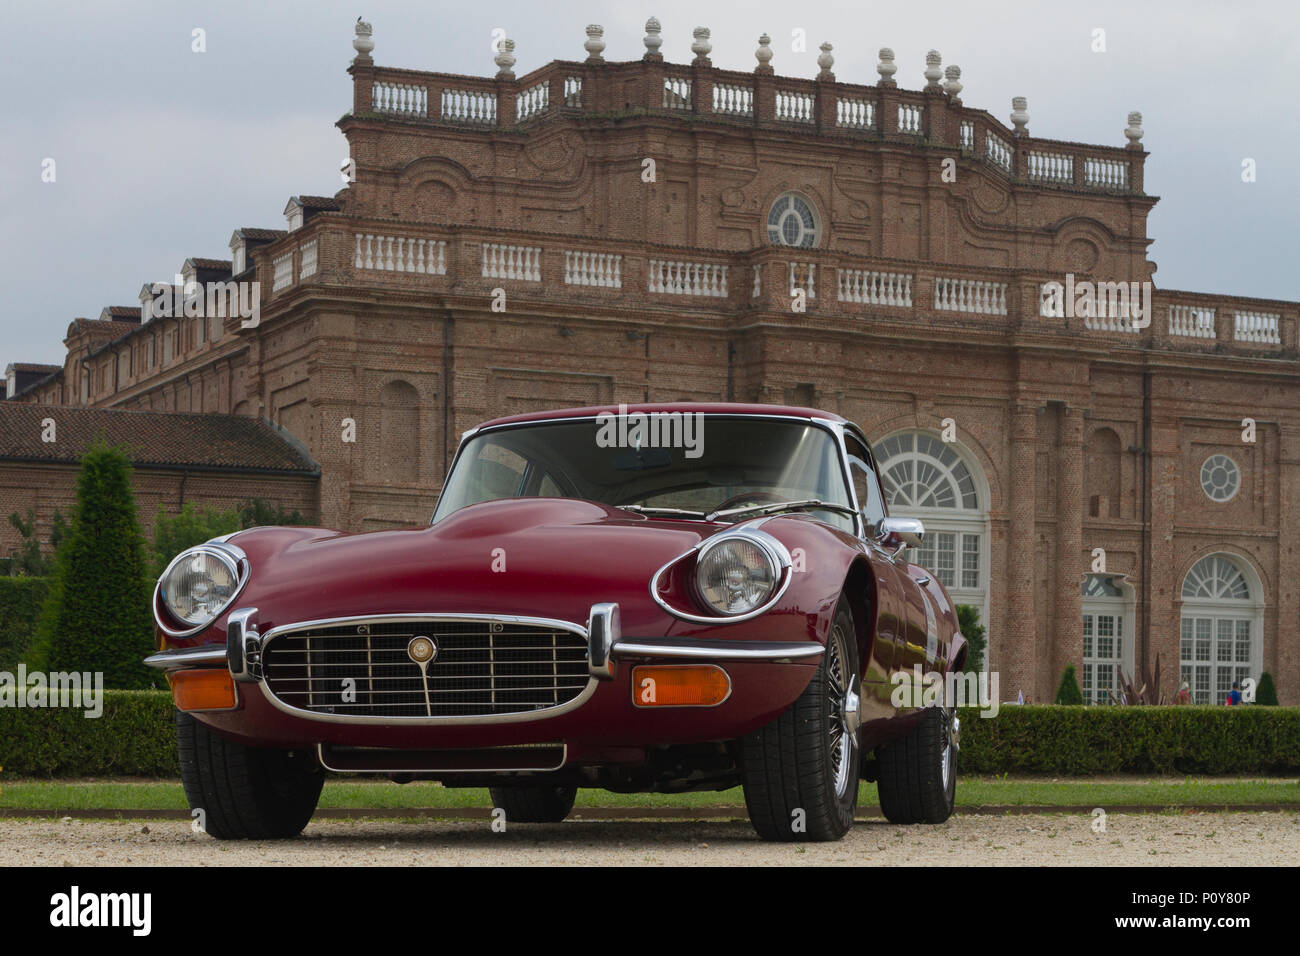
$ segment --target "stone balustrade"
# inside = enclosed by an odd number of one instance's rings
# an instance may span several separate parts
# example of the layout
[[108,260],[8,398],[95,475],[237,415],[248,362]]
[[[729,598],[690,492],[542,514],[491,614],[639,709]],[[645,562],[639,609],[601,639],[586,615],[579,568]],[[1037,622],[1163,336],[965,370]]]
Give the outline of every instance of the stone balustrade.
[[570,302],[579,289],[616,312],[665,307],[675,297],[713,300],[708,309],[790,312],[801,290],[806,310],[819,316],[914,322],[925,320],[975,329],[1013,328],[1022,333],[1079,336],[1116,346],[1176,350],[1212,350],[1226,354],[1298,358],[1300,304],[1153,289],[1150,316],[1144,316],[1141,297],[1125,304],[1099,295],[1092,314],[1076,314],[1045,294],[1048,283],[1061,278],[1012,269],[976,269],[917,261],[877,259],[828,250],[771,246],[733,253],[631,242],[605,244],[524,233],[504,233],[479,227],[396,227],[390,223],[361,224],[321,218],[258,252],[272,277],[272,299],[295,285],[294,280],[310,278],[313,289],[334,285],[351,290],[382,282],[487,297],[500,280],[528,283],[527,297]]
[[1140,125],[1124,130],[1130,145],[1109,147],[1040,139],[1030,136],[1020,113],[1020,129],[1011,129],[985,111],[965,107],[957,95],[963,87],[956,79],[923,92],[900,89],[883,73],[881,83],[870,85],[838,82],[828,71],[815,80],[778,76],[768,67],[751,73],[713,68],[707,59],[687,65],[666,63],[660,58],[615,62],[601,60],[553,61],[518,79],[511,73],[490,78],[405,70],[354,62],[354,117],[382,118],[484,131],[549,121],[565,111],[604,112],[634,110],[702,115],[719,122],[777,129],[794,128],[879,140],[903,137],[950,148],[984,163],[1010,180],[1030,187],[1142,193],[1144,159]]

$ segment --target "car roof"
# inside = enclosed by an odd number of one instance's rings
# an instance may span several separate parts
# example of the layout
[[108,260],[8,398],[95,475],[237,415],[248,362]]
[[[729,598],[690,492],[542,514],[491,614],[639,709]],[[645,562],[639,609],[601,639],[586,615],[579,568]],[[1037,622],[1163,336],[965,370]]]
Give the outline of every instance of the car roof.
[[644,403],[621,405],[607,405],[539,411],[494,419],[480,424],[477,428],[482,429],[503,425],[545,420],[590,418],[601,414],[668,413],[699,413],[708,415],[773,416],[824,420],[849,425],[853,424],[840,416],[826,411],[807,407],[764,404],[674,402],[670,403]]

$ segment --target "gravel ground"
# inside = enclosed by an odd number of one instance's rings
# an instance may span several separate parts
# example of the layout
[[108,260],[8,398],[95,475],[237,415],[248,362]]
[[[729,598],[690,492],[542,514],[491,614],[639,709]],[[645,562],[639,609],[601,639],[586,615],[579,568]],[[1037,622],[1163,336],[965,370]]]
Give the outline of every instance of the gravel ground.
[[941,826],[899,827],[880,820],[859,821],[844,841],[832,844],[778,845],[760,843],[744,821],[572,821],[556,825],[513,825],[506,833],[492,832],[489,820],[469,822],[374,820],[315,820],[298,840],[263,843],[223,843],[193,832],[185,821],[0,820],[0,865],[434,865],[789,865],[793,864],[1022,865],[1179,865],[1224,867],[1295,864],[1300,857],[1300,814],[1268,812],[1183,813],[1171,814],[1110,814],[1104,832],[1093,832],[1091,815],[958,816]]

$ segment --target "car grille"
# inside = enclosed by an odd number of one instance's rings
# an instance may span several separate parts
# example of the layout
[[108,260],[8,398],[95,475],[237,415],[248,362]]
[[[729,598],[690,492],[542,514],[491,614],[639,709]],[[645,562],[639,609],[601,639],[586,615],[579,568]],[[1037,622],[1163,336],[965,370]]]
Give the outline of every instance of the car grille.
[[[411,717],[461,717],[521,714],[557,707],[577,698],[589,683],[586,640],[582,634],[558,627],[491,620],[375,620],[289,630],[271,637],[262,651],[262,665],[267,687],[278,700],[297,709],[340,716]],[[430,639],[437,645],[437,655],[422,668],[408,654],[408,645],[419,635]]]

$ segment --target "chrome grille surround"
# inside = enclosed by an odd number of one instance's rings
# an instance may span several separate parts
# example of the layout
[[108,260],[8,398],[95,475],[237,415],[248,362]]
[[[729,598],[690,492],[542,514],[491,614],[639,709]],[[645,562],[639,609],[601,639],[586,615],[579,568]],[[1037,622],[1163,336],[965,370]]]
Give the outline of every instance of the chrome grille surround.
[[[274,627],[260,640],[264,679],[259,683],[268,701],[281,711],[313,720],[349,724],[444,725],[525,722],[557,716],[584,704],[594,692],[598,681],[588,673],[588,632],[584,626],[554,619],[485,614],[410,613],[325,619]],[[415,636],[429,636],[439,645],[436,655],[423,669],[407,655],[407,646]],[[343,700],[346,678],[354,680],[355,700]]]

